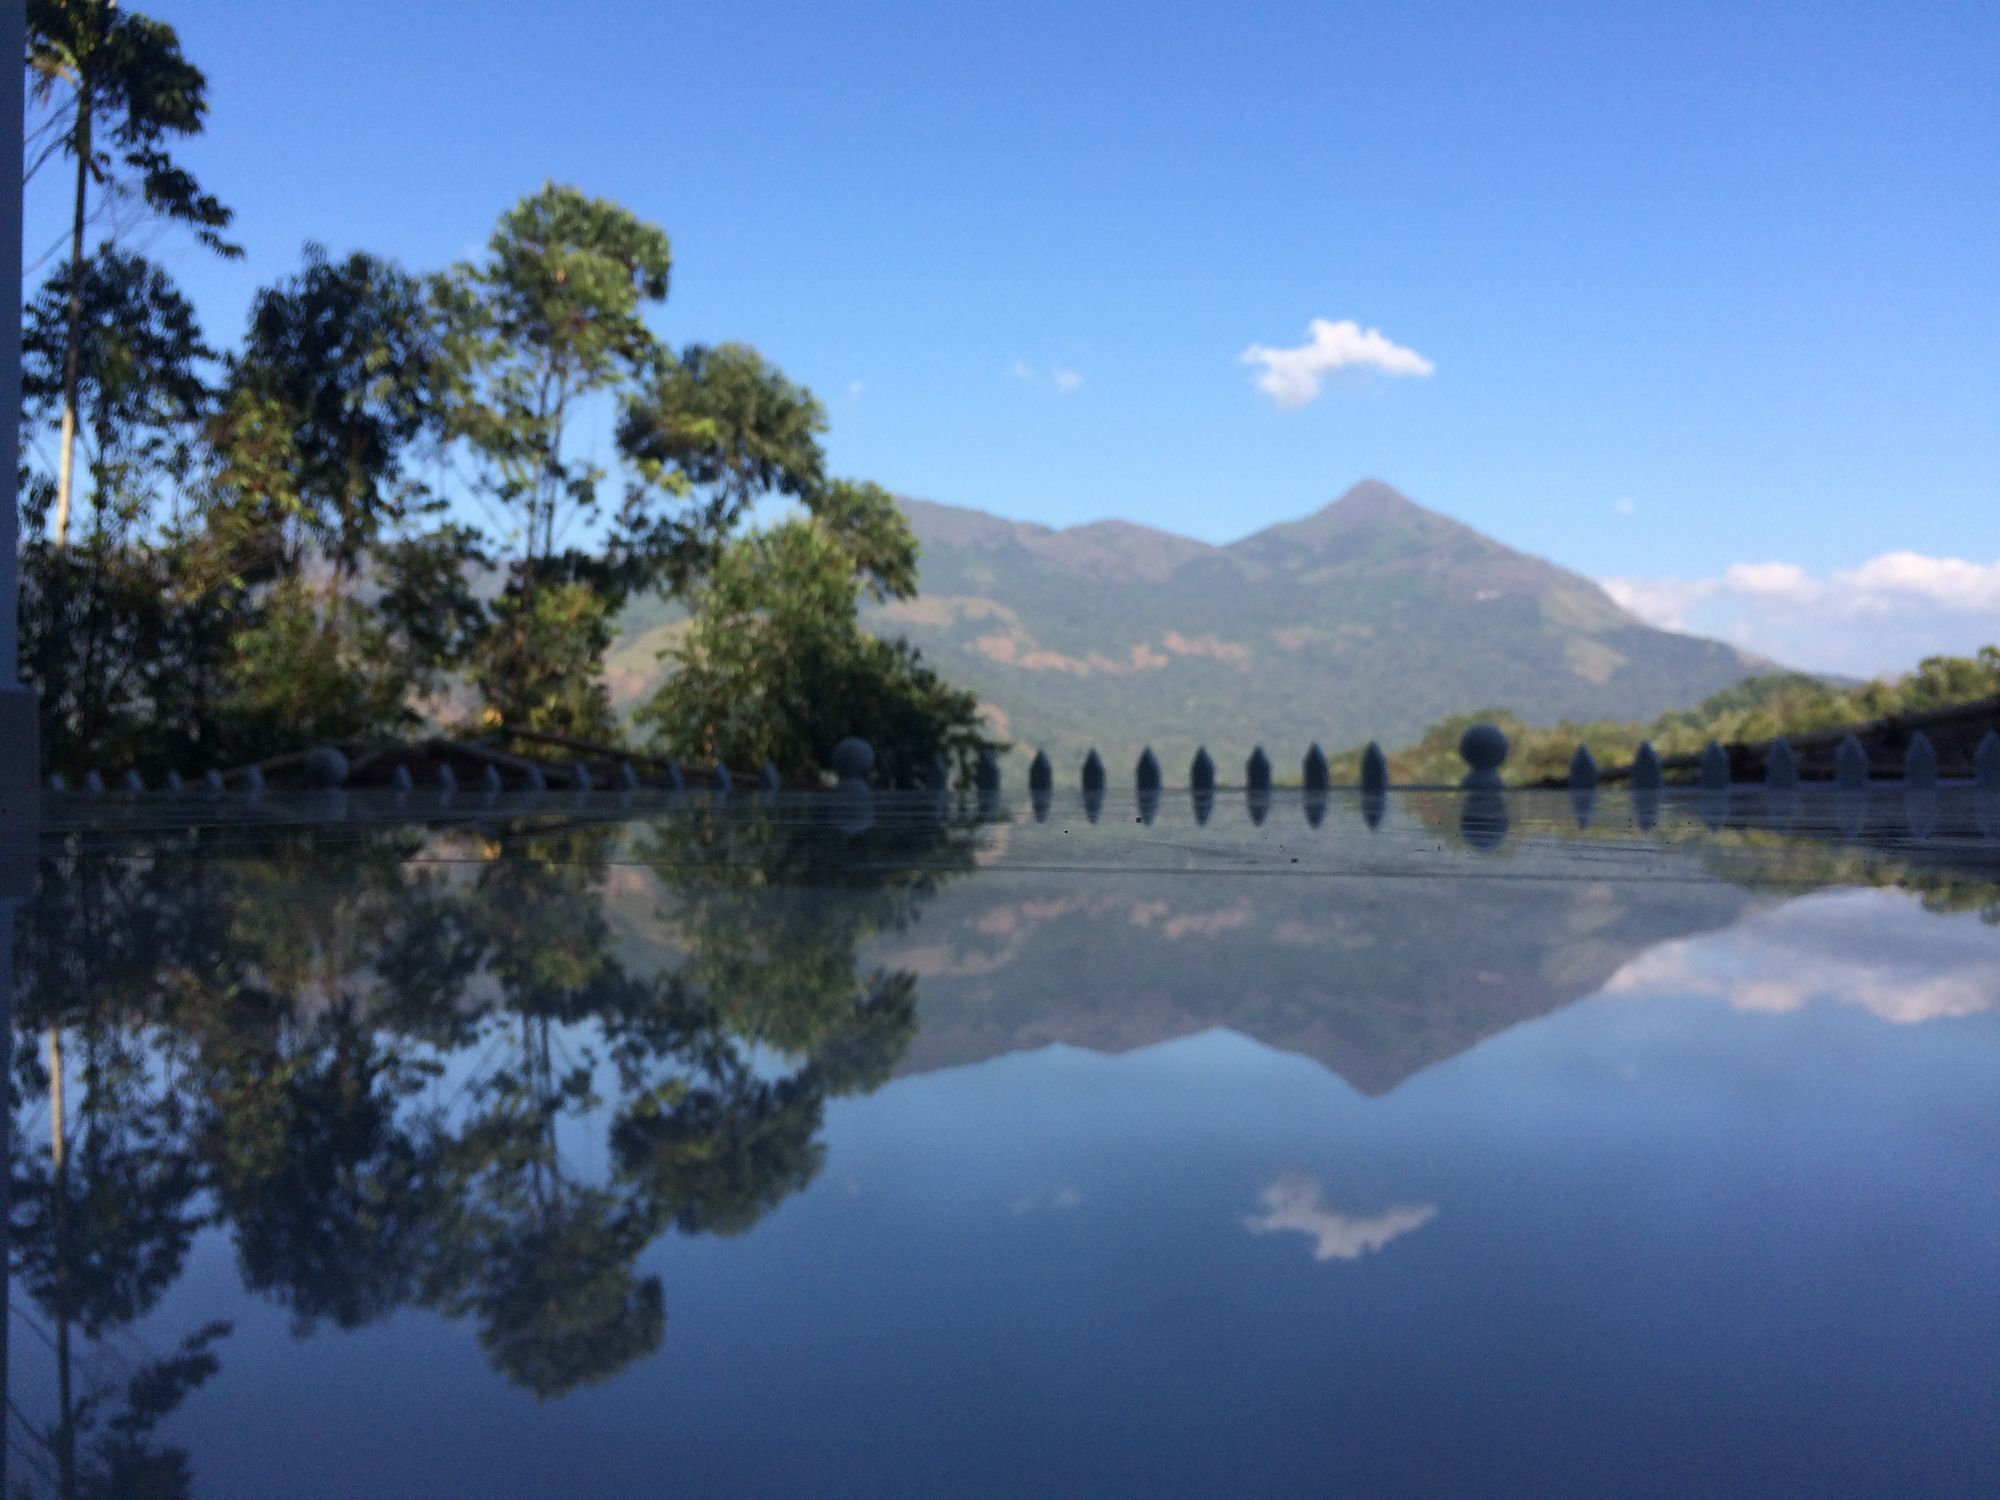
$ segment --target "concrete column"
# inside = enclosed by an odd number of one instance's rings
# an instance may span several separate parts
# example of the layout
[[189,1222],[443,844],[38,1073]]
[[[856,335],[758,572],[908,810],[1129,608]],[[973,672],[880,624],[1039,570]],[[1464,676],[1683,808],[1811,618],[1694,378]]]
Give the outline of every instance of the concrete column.
[[20,397],[22,261],[22,180],[24,129],[25,0],[0,0],[0,54],[16,61],[0,69],[0,493],[5,496],[0,508],[0,821],[23,821],[35,812],[40,770],[36,705],[31,691],[20,684],[18,672],[18,598],[19,498],[17,492]]

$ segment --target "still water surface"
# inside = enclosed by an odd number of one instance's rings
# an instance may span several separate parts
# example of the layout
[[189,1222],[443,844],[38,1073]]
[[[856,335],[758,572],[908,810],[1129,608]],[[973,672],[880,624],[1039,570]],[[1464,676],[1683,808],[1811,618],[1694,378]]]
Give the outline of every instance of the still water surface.
[[1243,810],[1028,808],[987,821],[885,802],[867,824],[815,802],[684,808],[285,806],[196,827],[104,812],[47,831],[34,899],[14,915],[8,1493],[263,1495],[1960,1495],[1992,1490],[2000,1461],[2000,856],[1968,809],[1665,807],[1649,829],[1611,800],[1581,829],[1568,800],[1516,798],[1485,825],[1442,796],[1397,798],[1371,828],[1356,806]]

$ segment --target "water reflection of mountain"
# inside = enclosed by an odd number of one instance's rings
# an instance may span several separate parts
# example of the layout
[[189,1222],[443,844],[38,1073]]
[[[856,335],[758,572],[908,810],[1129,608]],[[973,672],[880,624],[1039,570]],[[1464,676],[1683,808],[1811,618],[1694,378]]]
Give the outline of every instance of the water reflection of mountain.
[[881,943],[881,960],[919,976],[921,1025],[901,1068],[922,1073],[1055,1042],[1118,1053],[1219,1027],[1318,1061],[1366,1094],[1385,1093],[1413,1074],[1500,1032],[1596,992],[1626,964],[1654,945],[1727,926],[1771,899],[1717,879],[1634,883],[1424,879],[1276,879],[1200,882],[1180,876],[1106,876],[1045,893],[1025,877],[990,875],[937,895],[918,930]]

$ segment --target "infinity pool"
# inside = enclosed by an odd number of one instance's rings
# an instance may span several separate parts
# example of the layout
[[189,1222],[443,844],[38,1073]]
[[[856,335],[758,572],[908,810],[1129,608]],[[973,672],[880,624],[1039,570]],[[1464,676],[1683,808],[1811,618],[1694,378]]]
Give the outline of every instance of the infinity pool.
[[1970,1495],[2000,1485],[2000,855],[1991,810],[1954,791],[1770,801],[1415,794],[1356,799],[971,806],[914,799],[371,801],[68,805],[40,836],[35,894],[14,913],[6,1493],[389,1496]]

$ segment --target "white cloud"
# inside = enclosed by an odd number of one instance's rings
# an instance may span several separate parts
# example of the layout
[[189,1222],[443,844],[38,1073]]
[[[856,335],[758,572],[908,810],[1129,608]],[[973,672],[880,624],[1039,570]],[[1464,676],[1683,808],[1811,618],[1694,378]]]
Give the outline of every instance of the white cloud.
[[1009,366],[1008,372],[1013,378],[1032,385],[1048,387],[1063,395],[1071,394],[1081,387],[1084,378],[1078,371],[1060,368],[1052,368],[1045,374],[1025,360],[1017,359]]
[[1693,997],[1718,999],[1745,1013],[1791,1014],[1815,1005],[1840,1005],[1865,1010],[1884,1022],[1906,1026],[2000,1009],[2000,960],[1989,929],[1974,913],[1944,916],[1923,911],[1916,895],[1892,890],[1848,890],[1815,894],[1754,915],[1721,933],[1673,941],[1646,951],[1619,970],[1605,986],[1608,993],[1666,999]]
[[1793,666],[1868,676],[1907,670],[1925,655],[1969,654],[1984,644],[2000,642],[2000,561],[1988,564],[1903,551],[1884,554],[1854,567],[1816,576],[1797,564],[1779,561],[1740,562],[1708,578],[1620,578],[1601,581],[1615,601],[1639,617],[1664,628],[1729,638],[1753,651]]
[[1324,376],[1346,369],[1367,370],[1395,377],[1426,377],[1434,373],[1435,364],[1412,350],[1395,344],[1377,329],[1364,330],[1353,320],[1332,321],[1315,318],[1309,324],[1310,336],[1305,344],[1287,349],[1253,344],[1239,357],[1241,363],[1263,365],[1264,371],[1255,382],[1280,408],[1296,408],[1318,396]]
[[1613,501],[1613,508],[1619,515],[1632,515],[1637,508],[1636,501],[1630,497],[1619,497]]
[[850,401],[857,401],[865,393],[866,387],[864,382],[857,380],[850,382],[846,389],[846,395]]
[[1266,1211],[1241,1220],[1250,1233],[1299,1232],[1313,1239],[1315,1260],[1355,1260],[1428,1223],[1438,1212],[1435,1204],[1400,1205],[1369,1216],[1350,1215],[1324,1206],[1320,1187],[1309,1175],[1295,1171],[1282,1174],[1258,1194]]

